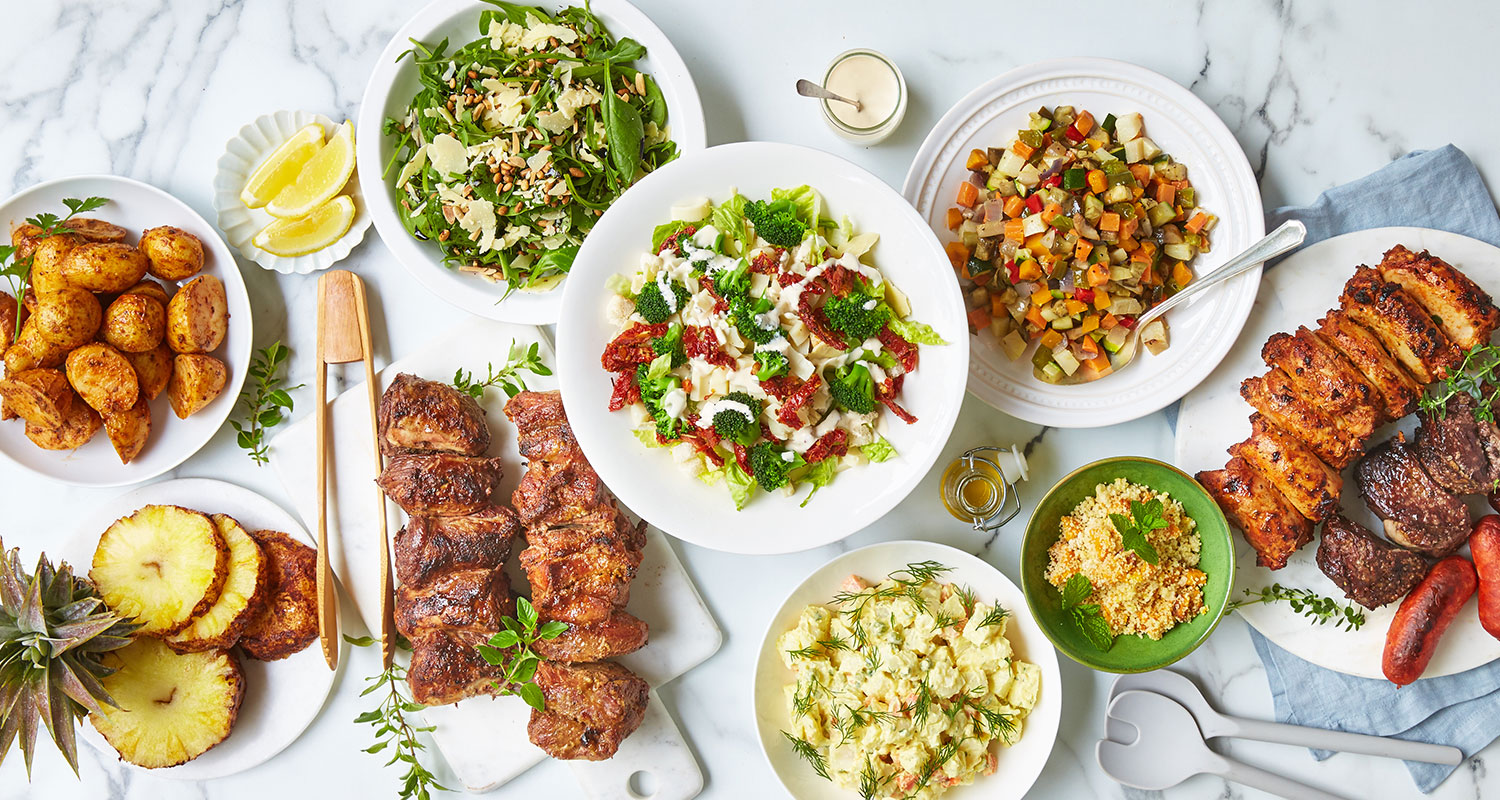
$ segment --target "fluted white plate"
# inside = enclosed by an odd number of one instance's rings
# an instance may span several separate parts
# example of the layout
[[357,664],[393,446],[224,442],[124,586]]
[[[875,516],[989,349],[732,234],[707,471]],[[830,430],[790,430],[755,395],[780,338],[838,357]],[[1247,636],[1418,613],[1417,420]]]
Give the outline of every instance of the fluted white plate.
[[[343,259],[362,241],[371,222],[360,188],[358,170],[352,175],[341,193],[350,196],[355,205],[355,215],[347,232],[323,250],[295,257],[277,256],[253,245],[253,236],[276,219],[263,209],[250,209],[241,202],[240,194],[255,168],[278,147],[306,125],[316,122],[324,126],[325,140],[337,131],[339,124],[327,116],[310,112],[284,110],[262,116],[240,129],[239,133],[227,142],[225,152],[219,159],[214,184],[214,203],[219,228],[224,232],[227,241],[243,256],[264,268],[284,274],[304,274],[325,269]],[[356,145],[364,131],[357,129],[355,133]],[[372,135],[380,136],[379,126],[371,130]]]
[[[1007,146],[1039,106],[1072,105],[1099,115],[1141,112],[1149,136],[1187,168],[1202,208],[1221,217],[1213,233],[1213,251],[1199,256],[1192,268],[1203,276],[1265,235],[1259,188],[1245,155],[1226,126],[1203,101],[1167,77],[1132,64],[1100,58],[1065,58],[1038,62],[1017,68],[981,85],[951,108],[928,135],[907,173],[902,192],[945,243],[955,239],[943,219],[959,185],[970,176],[963,162],[970,150]],[[1050,385],[1033,377],[1029,356],[1010,361],[988,330],[972,337],[968,390],[995,408],[1026,421],[1057,427],[1090,427],[1116,424],[1148,415],[1179,399],[1212,371],[1234,341],[1254,301],[1259,273],[1257,269],[1195,299],[1168,315],[1171,346],[1160,355],[1143,354],[1118,374],[1088,384],[1068,386]]]

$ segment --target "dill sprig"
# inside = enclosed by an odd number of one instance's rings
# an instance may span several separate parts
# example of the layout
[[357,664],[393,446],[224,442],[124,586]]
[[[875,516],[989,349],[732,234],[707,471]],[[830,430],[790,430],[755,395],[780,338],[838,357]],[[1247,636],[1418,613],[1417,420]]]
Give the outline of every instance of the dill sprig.
[[962,584],[955,584],[953,588],[954,594],[958,597],[963,608],[966,617],[971,616],[977,604],[977,598],[975,593],[972,588]]
[[303,386],[282,387],[283,379],[276,374],[291,352],[279,340],[258,351],[253,359],[249,374],[255,381],[255,385],[243,391],[237,401],[248,412],[245,421],[231,420],[231,425],[237,434],[236,439],[239,446],[248,452],[249,457],[260,466],[268,463],[268,446],[265,441],[265,432],[278,424],[293,410],[293,402],[289,392]]
[[[381,674],[365,679],[370,685],[361,692],[362,697],[384,689],[377,707],[359,715],[353,720],[357,724],[368,724],[375,728],[376,742],[362,751],[373,755],[391,747],[393,754],[384,766],[390,766],[399,762],[407,765],[398,795],[403,800],[429,800],[432,791],[448,791],[420,761],[419,756],[426,748],[417,735],[432,732],[433,726],[414,725],[406,716],[421,711],[426,707],[413,701],[403,688],[406,683],[406,670],[394,661]],[[346,635],[344,640],[354,646],[371,646],[375,640],[368,637],[353,638]]]
[[455,373],[451,384],[461,392],[475,399],[483,399],[485,388],[499,385],[509,398],[528,388],[518,373],[525,371],[544,376],[552,375],[552,371],[543,363],[539,354],[539,343],[534,342],[528,347],[513,339],[506,360],[497,368],[493,363],[487,364],[487,373],[484,379],[476,380],[473,373],[460,368]]
[[917,777],[917,781],[910,792],[902,800],[915,797],[925,788],[939,769],[956,755],[956,754],[964,739],[949,740],[941,746],[925,760]]
[[797,755],[809,763],[815,773],[826,780],[831,780],[828,770],[827,760],[812,744],[783,730],[781,733],[788,741]]
[[981,701],[987,692],[985,687],[977,687],[973,690],[961,696],[960,702],[956,705],[960,708],[966,707],[974,709],[979,715],[989,736],[1009,743],[1017,730],[1014,716],[985,707]]
[[981,620],[978,625],[980,627],[986,627],[997,626],[1010,616],[1010,612],[999,605],[994,605]]
[[1359,629],[1365,622],[1365,613],[1351,605],[1342,605],[1334,599],[1319,595],[1309,590],[1286,587],[1276,583],[1257,591],[1248,589],[1244,592],[1250,599],[1232,601],[1227,608],[1232,610],[1259,603],[1287,602],[1294,612],[1315,620],[1320,625],[1334,620],[1335,627],[1351,631]]
[[1487,344],[1480,344],[1465,352],[1463,360],[1457,369],[1449,372],[1448,376],[1431,386],[1418,402],[1420,410],[1440,419],[1445,417],[1447,401],[1460,394],[1469,394],[1476,402],[1474,416],[1481,421],[1496,422],[1492,405],[1500,396],[1500,387],[1494,386],[1500,366],[1500,348]]
[[860,775],[859,794],[863,800],[872,800],[884,785],[895,776],[889,775],[882,779],[877,775],[871,758],[867,753],[865,763]]

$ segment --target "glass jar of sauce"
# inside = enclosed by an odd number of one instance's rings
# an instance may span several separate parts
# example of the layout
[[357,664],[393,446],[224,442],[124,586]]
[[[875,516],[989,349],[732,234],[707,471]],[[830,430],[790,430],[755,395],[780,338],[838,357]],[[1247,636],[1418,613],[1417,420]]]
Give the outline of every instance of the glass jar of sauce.
[[972,525],[975,530],[993,530],[1002,526],[1020,512],[1020,501],[1015,483],[1030,478],[1025,454],[1019,447],[1003,448],[986,446],[971,449],[950,464],[943,473],[940,488],[943,503],[951,515]]
[[826,121],[841,137],[860,144],[873,144],[887,138],[901,122],[907,107],[907,85],[901,72],[891,59],[876,51],[867,49],[854,49],[842,53],[832,61],[824,77],[823,86],[831,92],[860,102],[860,107],[834,100],[821,100],[822,111]]

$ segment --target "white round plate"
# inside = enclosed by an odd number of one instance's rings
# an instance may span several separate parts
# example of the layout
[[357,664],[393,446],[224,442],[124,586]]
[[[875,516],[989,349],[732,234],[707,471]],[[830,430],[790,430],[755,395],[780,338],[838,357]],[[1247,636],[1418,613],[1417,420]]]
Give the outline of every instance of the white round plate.
[[[905,179],[903,192],[944,243],[954,239],[943,220],[959,184],[969,177],[963,163],[970,150],[1007,146],[1039,106],[1072,105],[1098,115],[1141,112],[1148,135],[1187,168],[1203,208],[1221,218],[1213,233],[1213,251],[1199,256],[1192,268],[1203,276],[1265,235],[1259,188],[1246,158],[1230,131],[1206,104],[1167,77],[1125,62],[1093,58],[1069,58],[1037,62],[1012,70],[978,87],[946,113],[923,143]],[[1059,386],[1035,379],[1028,355],[1010,362],[988,330],[975,337],[971,351],[969,391],[995,408],[1023,420],[1055,427],[1090,427],[1117,424],[1153,413],[1183,396],[1213,369],[1235,338],[1256,295],[1257,270],[1212,291],[1168,315],[1171,346],[1159,356],[1144,355],[1118,374],[1086,385]]]
[[[156,776],[195,781],[209,780],[239,773],[268,761],[297,739],[320,711],[334,681],[334,672],[328,668],[316,643],[281,661],[264,662],[240,655],[239,660],[245,676],[245,691],[238,717],[227,739],[196,759],[172,768],[141,770]],[[169,504],[233,517],[248,530],[277,530],[309,546],[315,546],[310,536],[291,515],[261,495],[236,485],[209,479],[179,479],[145,486],[103,503],[86,514],[61,553],[55,554],[86,575],[100,536],[115,521],[149,504]],[[91,724],[82,727],[81,737],[102,753],[114,757],[115,751]]]
[[[861,168],[821,151],[785,144],[740,142],[685,156],[648,176],[603,215],[577,256],[564,296],[556,349],[558,378],[567,415],[587,458],[622,503],[660,529],[685,541],[721,551],[751,554],[791,553],[837,541],[877,520],[907,496],[930,468],[950,435],[962,402],[968,351],[961,296],[940,245],[925,224],[891,188]],[[646,449],[632,434],[628,411],[608,412],[613,376],[602,369],[599,358],[616,332],[605,316],[608,276],[633,270],[649,247],[654,226],[670,220],[671,206],[696,196],[724,200],[734,186],[748,198],[768,198],[772,188],[807,184],[820,191],[832,219],[848,216],[858,231],[879,233],[881,239],[870,256],[891,282],[909,296],[914,318],[932,325],[950,345],[921,347],[920,367],[905,383],[901,402],[919,421],[911,426],[888,418],[884,434],[900,454],[891,460],[844,471],[804,508],[797,499],[760,493],[741,511],[736,511],[724,485],[710,486],[687,474],[675,463],[668,448]]]
[[[528,324],[551,324],[560,321],[561,287],[542,292],[515,292],[503,300],[507,287],[443,266],[439,249],[408,234],[399,218],[393,189],[382,175],[394,152],[389,138],[379,134],[386,119],[403,116],[420,85],[409,58],[397,61],[399,55],[411,48],[411,39],[433,44],[447,36],[451,51],[479,37],[478,20],[481,10],[493,10],[495,6],[474,0],[433,0],[395,34],[381,55],[366,87],[358,117],[358,131],[365,133],[357,142],[358,171],[363,184],[370,189],[366,196],[375,226],[385,244],[416,280],[442,299],[473,314],[501,321]],[[656,80],[667,102],[671,136],[682,156],[702,150],[706,145],[706,123],[695,85],[685,63],[665,35],[647,16],[625,0],[595,0],[590,7],[616,39],[630,37],[648,48],[639,66]],[[581,0],[547,0],[529,3],[553,10],[581,4]]]
[[[1228,458],[1225,448],[1249,436],[1251,408],[1238,395],[1240,381],[1266,371],[1259,352],[1268,337],[1277,332],[1293,332],[1300,324],[1314,329],[1327,310],[1336,307],[1343,286],[1358,265],[1376,265],[1389,248],[1399,243],[1415,251],[1428,250],[1464,272],[1492,294],[1500,294],[1500,248],[1464,236],[1430,229],[1396,227],[1367,230],[1338,236],[1297,251],[1265,274],[1263,289],[1237,343],[1217,369],[1183,400],[1177,423],[1175,463],[1189,473],[1222,467]],[[1303,659],[1332,670],[1361,677],[1383,679],[1381,667],[1386,634],[1399,603],[1365,613],[1366,623],[1357,631],[1336,630],[1330,625],[1317,626],[1283,603],[1246,606],[1238,610],[1253,627],[1281,647]],[[1244,598],[1243,591],[1278,583],[1342,600],[1343,593],[1323,574],[1315,562],[1316,540],[1298,550],[1283,569],[1272,571],[1255,565],[1254,553],[1241,533],[1234,534],[1239,566],[1232,598]],[[1478,621],[1476,601],[1471,600],[1446,633],[1423,677],[1435,677],[1464,671],[1500,658],[1500,642],[1485,632]],[[1360,498],[1352,467],[1344,471],[1343,513],[1378,534],[1382,525]],[[1371,446],[1403,430],[1409,438],[1417,420],[1411,416],[1377,430]],[[1492,512],[1479,497],[1470,499],[1475,519]]]
[[236,261],[214,227],[183,202],[157,188],[128,178],[106,175],[87,175],[59,179],[27,188],[0,204],[0,224],[8,228],[40,212],[65,212],[63,198],[110,197],[110,203],[86,215],[123,226],[130,232],[127,241],[133,244],[147,227],[173,225],[197,236],[203,244],[206,256],[202,274],[214,275],[224,283],[229,313],[228,336],[212,355],[227,364],[229,375],[224,391],[206,407],[183,421],[171,411],[165,391],[151,403],[152,433],[143,451],[128,465],[121,463],[103,430],[82,447],[72,451],[50,451],[37,448],[24,434],[24,423],[18,419],[0,423],[0,454],[30,471],[63,483],[100,487],[128,485],[151,479],[182,463],[209,442],[232,412],[252,358],[252,314],[246,288]]
[[792,749],[780,732],[791,726],[784,689],[794,681],[794,674],[785,666],[775,645],[779,637],[794,626],[805,606],[828,603],[845,577],[854,574],[873,582],[912,563],[933,560],[953,569],[940,577],[943,582],[968,585],[980,600],[1011,610],[1006,633],[1018,659],[1037,664],[1043,676],[1037,704],[1023,722],[1021,739],[1012,747],[999,747],[997,771],[966,786],[953,787],[943,796],[952,800],[1018,800],[1026,795],[1047,762],[1059,729],[1063,688],[1055,650],[1028,613],[1023,591],[996,568],[976,557],[942,544],[924,541],[894,541],[872,545],[843,554],[813,572],[787,598],[771,620],[758,653],[752,687],[758,742],[772,769],[788,792],[800,800],[850,800],[858,795],[818,777]]
[[[316,122],[323,125],[325,140],[337,132],[339,123],[324,115],[305,111],[284,110],[262,116],[240,129],[239,133],[226,143],[225,153],[219,159],[214,184],[214,203],[218,225],[229,243],[243,256],[264,268],[284,274],[305,274],[325,269],[343,259],[362,241],[371,222],[360,188],[358,174],[353,175],[340,193],[348,196],[355,202],[355,215],[347,232],[322,250],[296,257],[277,256],[253,245],[254,236],[275,219],[263,209],[250,209],[241,202],[240,194],[256,167],[278,147],[307,125]],[[356,130],[356,145],[363,132]],[[379,135],[379,128],[374,128],[373,135]]]

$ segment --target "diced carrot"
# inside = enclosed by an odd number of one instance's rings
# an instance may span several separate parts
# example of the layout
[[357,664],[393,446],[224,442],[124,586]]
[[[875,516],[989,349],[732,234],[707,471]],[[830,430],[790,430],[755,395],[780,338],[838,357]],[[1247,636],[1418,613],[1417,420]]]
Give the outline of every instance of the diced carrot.
[[969,247],[962,242],[958,241],[946,243],[945,249],[952,265],[955,270],[965,270],[968,261],[971,255],[971,251]]
[[1022,220],[1018,219],[1009,219],[1004,225],[1004,237],[1008,240],[1018,243],[1024,241],[1024,225]]
[[1048,324],[1045,319],[1041,316],[1039,307],[1033,304],[1025,313],[1025,318],[1030,324],[1039,329],[1047,328]]
[[1007,217],[1014,218],[1019,218],[1025,207],[1025,200],[1018,195],[1013,195],[1006,199],[1003,205],[1004,212]]
[[1022,159],[1030,159],[1035,152],[1035,148],[1033,148],[1018,139],[1012,145],[1010,150]]
[[1096,194],[1103,193],[1107,188],[1107,177],[1103,171],[1098,169],[1092,169],[1087,173],[1086,178],[1090,191]]
[[1172,276],[1172,282],[1180,289],[1187,286],[1193,280],[1193,274],[1190,268],[1184,262],[1176,262],[1173,267]]
[[1130,256],[1130,260],[1133,262],[1145,263],[1149,264],[1152,260],[1152,254],[1145,249],[1144,245],[1133,251]]
[[1095,330],[1099,327],[1100,317],[1096,314],[1089,314],[1084,317],[1081,322],[1080,327],[1081,332],[1086,334]]
[[1143,285],[1154,286],[1160,285],[1161,281],[1156,272],[1154,266],[1148,266],[1143,273],[1140,280]]
[[1121,221],[1118,233],[1122,238],[1133,236],[1139,227],[1139,217],[1131,217]]
[[1109,374],[1112,370],[1108,355],[1104,353],[1100,354],[1086,361],[1085,364],[1102,375]]
[[1065,308],[1070,316],[1079,314],[1087,309],[1088,305],[1081,301],[1069,298],[1064,301]]
[[956,208],[949,208],[946,213],[946,225],[949,230],[953,231],[960,227],[964,221],[962,212]]
[[1124,237],[1122,234],[1122,237],[1118,243],[1119,247],[1129,253],[1139,247],[1139,243],[1132,237]]
[[1078,132],[1086,137],[1093,129],[1095,120],[1091,112],[1085,110],[1078,115],[1075,121],[1074,125]]
[[976,276],[973,276],[973,279],[977,285],[984,286],[991,282],[995,276],[995,271],[993,270],[983,272]]
[[1063,335],[1057,331],[1048,329],[1041,337],[1040,342],[1041,346],[1050,350],[1056,348],[1063,340]]
[[1041,276],[1041,266],[1033,259],[1026,259],[1018,263],[1018,278],[1021,280],[1038,280]]
[[1031,303],[1038,306],[1045,305],[1052,302],[1054,298],[1049,290],[1045,288],[1040,288],[1033,293],[1030,298]]
[[[1109,279],[1109,268],[1105,263],[1101,262],[1089,266],[1086,275],[1088,283],[1092,287],[1099,287],[1105,285]],[[1096,299],[1101,293],[1096,293]]]
[[1176,187],[1169,183],[1163,182],[1157,184],[1154,197],[1159,203],[1172,204],[1175,198]]
[[1199,211],[1185,224],[1184,229],[1189,233],[1198,233],[1208,221],[1208,216],[1204,213]]
[[1040,214],[1044,223],[1050,224],[1055,217],[1061,212],[1061,207],[1055,204],[1048,204]]
[[977,204],[978,200],[978,186],[971,182],[966,180],[958,188],[956,201],[959,205],[970,208]]
[[1005,307],[1002,294],[993,291],[990,296],[990,304],[992,317],[1000,317],[1009,313]]
[[1074,259],[1086,260],[1092,251],[1093,245],[1086,240],[1080,238],[1075,246],[1074,255]]
[[969,310],[967,317],[970,323],[977,329],[981,330],[989,326],[991,319],[990,309],[985,307]]
[[1150,164],[1144,163],[1129,164],[1128,170],[1134,178],[1138,184],[1148,183],[1152,175],[1152,168]]
[[1157,248],[1156,243],[1150,240],[1146,240],[1141,242],[1140,250],[1151,256],[1155,255]]
[[981,169],[988,164],[988,159],[986,154],[983,150],[977,149],[972,149],[966,160],[966,169],[973,170],[977,170]]
[[1101,216],[1098,227],[1101,231],[1119,232],[1121,221],[1119,214],[1114,212],[1105,212]]
[[1080,350],[1087,356],[1091,358],[1095,356],[1099,355],[1099,348],[1093,337],[1083,336],[1079,340]]
[[1118,325],[1118,319],[1111,313],[1107,313],[1100,319],[1100,328],[1104,330],[1112,329]]
[[1096,291],[1094,301],[1095,308],[1102,311],[1107,310],[1112,305],[1112,299],[1105,291]]
[[1132,188],[1132,198],[1138,200],[1144,196],[1145,190],[1144,185],[1138,184]]

